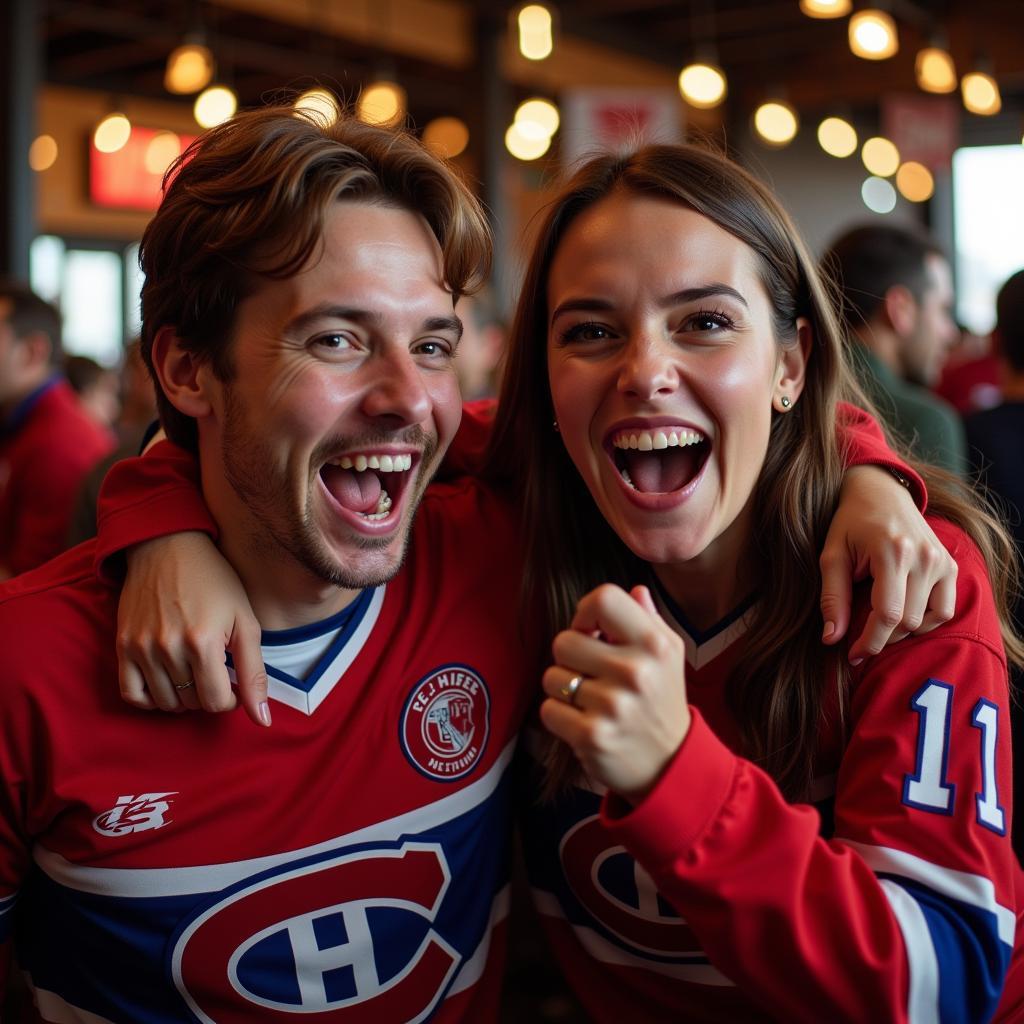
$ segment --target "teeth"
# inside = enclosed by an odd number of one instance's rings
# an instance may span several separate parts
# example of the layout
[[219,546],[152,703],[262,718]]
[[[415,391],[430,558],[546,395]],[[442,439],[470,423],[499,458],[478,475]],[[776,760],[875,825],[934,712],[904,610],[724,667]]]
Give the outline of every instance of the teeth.
[[377,507],[373,513],[364,513],[363,518],[374,521],[386,518],[392,507],[393,502],[386,490],[382,489],[378,499]]
[[355,469],[358,473],[369,469],[384,472],[402,472],[410,470],[412,465],[412,455],[408,454],[392,456],[385,455],[381,456],[359,454],[352,456],[343,456],[334,463],[343,469]]
[[642,451],[661,450],[671,447],[683,447],[699,444],[705,439],[703,434],[696,431],[683,429],[684,430],[658,431],[643,431],[631,433],[624,432],[615,436],[612,443],[615,448],[622,450],[637,450]]

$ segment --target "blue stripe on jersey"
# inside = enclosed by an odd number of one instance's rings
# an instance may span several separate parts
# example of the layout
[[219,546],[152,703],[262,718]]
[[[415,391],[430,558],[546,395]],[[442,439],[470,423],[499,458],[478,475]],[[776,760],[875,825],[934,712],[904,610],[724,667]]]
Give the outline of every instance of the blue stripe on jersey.
[[1013,948],[999,939],[997,915],[984,908],[941,895],[923,885],[897,875],[879,874],[897,885],[914,899],[923,914],[938,965],[938,989],[939,1021],[943,1024],[971,1024],[988,1021],[997,1008]]
[[350,636],[369,605],[373,595],[373,588],[365,588],[352,602],[339,612],[323,620],[302,626],[279,630],[263,630],[261,636],[261,646],[286,646],[324,635],[335,630],[342,630],[346,639]]
[[702,632],[691,625],[682,610],[656,577],[654,583],[659,596],[672,616],[691,638],[698,648],[722,632],[745,615],[756,604],[757,594],[751,594],[721,620]]

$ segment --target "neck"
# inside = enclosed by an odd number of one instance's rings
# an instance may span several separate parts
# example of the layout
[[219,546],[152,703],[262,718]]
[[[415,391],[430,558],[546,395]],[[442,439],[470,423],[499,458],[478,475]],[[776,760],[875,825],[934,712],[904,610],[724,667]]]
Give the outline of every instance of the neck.
[[902,368],[899,355],[899,339],[892,331],[873,321],[855,333],[861,344],[875,355],[878,360],[897,376],[902,376]]

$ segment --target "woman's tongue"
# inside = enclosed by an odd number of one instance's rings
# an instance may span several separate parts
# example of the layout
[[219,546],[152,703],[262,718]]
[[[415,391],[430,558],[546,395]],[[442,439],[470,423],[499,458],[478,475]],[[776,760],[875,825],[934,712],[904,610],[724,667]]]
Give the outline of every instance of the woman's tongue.
[[676,491],[682,488],[696,475],[700,465],[696,449],[704,446],[673,447],[655,452],[642,452],[631,450],[621,453],[625,468],[636,490],[647,493],[664,493]]
[[329,492],[341,506],[355,513],[372,513],[376,510],[382,489],[378,474],[370,469],[360,472],[331,465],[325,465],[320,472],[321,477]]

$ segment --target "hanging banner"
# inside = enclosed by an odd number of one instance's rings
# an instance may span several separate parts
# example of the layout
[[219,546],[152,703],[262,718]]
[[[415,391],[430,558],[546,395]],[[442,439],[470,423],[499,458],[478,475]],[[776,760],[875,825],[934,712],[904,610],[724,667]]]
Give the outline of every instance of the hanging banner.
[[596,153],[632,148],[639,144],[652,142],[675,143],[683,140],[685,116],[684,105],[674,89],[647,89],[587,88],[570,90],[563,94],[562,109],[561,150],[563,161],[569,165]]
[[959,144],[960,106],[953,98],[910,95],[891,95],[883,98],[881,106],[881,126],[883,134],[897,146],[902,161],[916,161],[934,171],[949,170],[953,153]]

